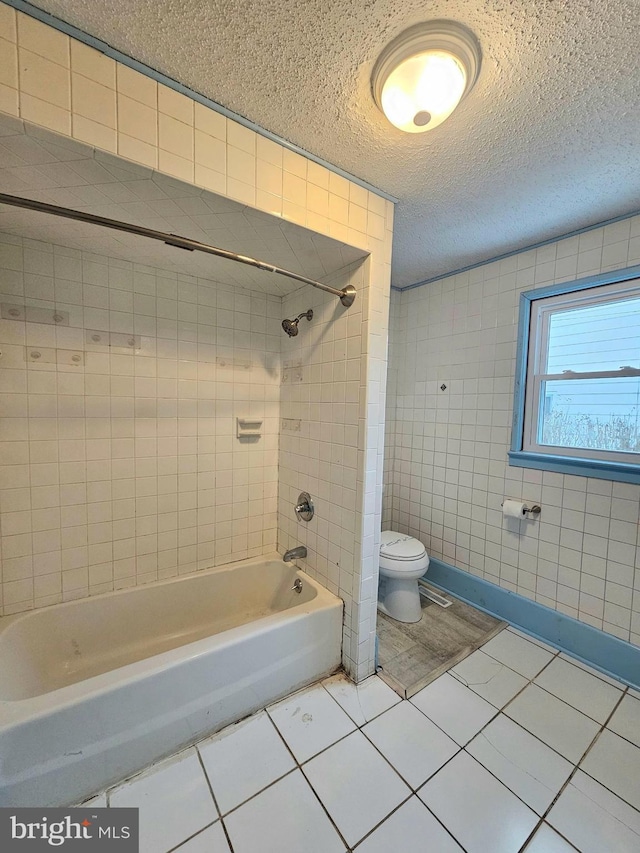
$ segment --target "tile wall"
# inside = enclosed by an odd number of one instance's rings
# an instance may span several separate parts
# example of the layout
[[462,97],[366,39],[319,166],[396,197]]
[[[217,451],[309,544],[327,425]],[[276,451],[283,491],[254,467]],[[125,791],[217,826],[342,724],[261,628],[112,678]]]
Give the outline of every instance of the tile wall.
[[[393,203],[225,117],[204,105],[125,66],[0,2],[0,110],[128,159],[366,250],[370,257],[363,269],[359,292],[360,330],[360,365],[357,425],[356,530],[355,563],[345,631],[345,663],[354,678],[360,679],[374,671],[375,591],[377,584],[377,553],[381,516],[383,442],[390,270],[393,223]],[[323,559],[343,548],[345,532],[330,525],[326,536],[327,552]],[[324,400],[334,382],[324,380],[312,388]],[[320,568],[328,578],[328,565]],[[305,290],[304,307],[309,301]]]
[[369,262],[371,268],[369,283],[364,290],[364,308],[362,341],[360,410],[358,426],[359,446],[358,506],[362,508],[360,526],[362,546],[357,591],[354,595],[352,646],[354,659],[358,661],[356,681],[360,681],[374,671],[376,632],[380,534],[381,530],[382,511],[384,450],[386,426],[385,416],[388,352],[388,328],[390,308],[390,293],[378,285],[387,278],[384,265],[376,263],[372,257]]
[[[3,614],[7,614],[194,571],[202,568],[275,550],[278,473],[280,298],[230,288],[217,283],[53,245],[0,235],[0,416],[0,489]],[[263,419],[263,436],[258,440],[237,440],[235,418],[248,416]],[[11,318],[10,311],[24,306],[41,313]],[[56,311],[63,324],[51,319]]]
[[[513,467],[506,463],[510,444],[519,296],[524,291],[640,263],[640,216],[509,257],[404,293],[395,293],[389,376],[390,401],[387,426],[389,448],[385,524],[422,538],[431,555],[633,643],[640,644],[640,551],[639,528],[640,486]],[[514,522],[501,517],[501,503],[504,497],[542,503],[541,520]]]
[[[345,309],[332,297],[302,290],[283,299],[284,316],[295,316],[312,306],[315,316],[309,324],[303,319],[298,337],[283,340],[281,352],[282,363],[279,518],[279,545],[286,549],[302,543],[309,548],[305,568],[324,585],[345,600],[343,643],[343,662],[348,673],[358,682],[374,672],[376,619],[384,437],[384,409],[387,337],[384,333],[388,321],[389,299],[368,286],[370,260],[347,268],[330,280],[337,289],[352,283],[358,294],[353,307]],[[297,520],[292,510],[302,489],[312,495],[317,513],[309,524]]]
[[120,63],[25,14],[16,11],[0,1],[0,110],[151,168],[360,247],[383,252],[387,263],[390,258],[390,242],[384,246],[392,204],[320,165],[219,114],[208,107]]
[[[347,310],[332,296],[305,288],[283,299],[283,316],[293,317],[310,308],[315,312],[312,321],[301,319],[298,337],[282,338],[282,363],[279,507],[278,523],[280,548],[285,549],[304,543],[309,552],[303,566],[316,579],[345,601],[344,646],[345,657],[353,669],[355,658],[351,650],[354,602],[357,598],[361,548],[359,525],[361,513],[358,502],[358,425],[362,377],[362,341],[364,264],[359,264],[332,278],[331,285],[341,289],[351,282],[358,292],[355,304]],[[311,522],[298,521],[293,511],[300,491],[309,491],[314,502],[315,514]]]

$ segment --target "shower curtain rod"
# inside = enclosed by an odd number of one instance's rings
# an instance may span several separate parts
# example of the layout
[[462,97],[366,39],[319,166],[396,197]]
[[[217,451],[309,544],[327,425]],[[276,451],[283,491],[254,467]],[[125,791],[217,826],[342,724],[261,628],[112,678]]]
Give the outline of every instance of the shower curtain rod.
[[328,285],[266,262],[187,238],[75,210],[21,197],[0,193],[0,203],[22,208],[38,211],[70,219],[89,223],[153,239],[189,251],[199,251],[244,264],[266,271],[285,276],[309,285],[338,297],[344,307],[349,307],[353,304],[356,294],[355,289],[351,284],[340,290]]

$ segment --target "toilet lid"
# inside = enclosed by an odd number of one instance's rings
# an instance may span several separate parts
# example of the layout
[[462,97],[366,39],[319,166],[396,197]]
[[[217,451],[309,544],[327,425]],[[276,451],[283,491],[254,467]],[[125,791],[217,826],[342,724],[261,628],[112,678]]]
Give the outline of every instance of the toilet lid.
[[415,538],[406,534],[402,534],[394,531],[382,531],[381,538],[380,552],[381,556],[397,560],[415,560],[424,556],[426,550],[423,544]]

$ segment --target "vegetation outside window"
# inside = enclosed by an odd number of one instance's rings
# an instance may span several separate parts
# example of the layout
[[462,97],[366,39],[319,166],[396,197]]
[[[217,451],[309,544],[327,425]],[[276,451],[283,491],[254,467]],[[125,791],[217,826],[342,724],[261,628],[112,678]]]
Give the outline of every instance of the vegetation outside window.
[[528,292],[522,295],[512,450],[509,455],[510,464],[640,483],[640,270],[636,269]]

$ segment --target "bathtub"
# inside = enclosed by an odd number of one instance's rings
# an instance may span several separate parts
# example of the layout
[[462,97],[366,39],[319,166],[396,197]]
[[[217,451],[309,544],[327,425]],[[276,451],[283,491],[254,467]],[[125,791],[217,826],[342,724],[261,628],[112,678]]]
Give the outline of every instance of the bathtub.
[[[338,669],[340,662],[343,602],[295,567],[275,557],[234,563],[188,576],[75,601],[0,619],[0,806],[53,806],[73,804],[289,693]],[[303,583],[300,593],[292,589],[297,578]]]

